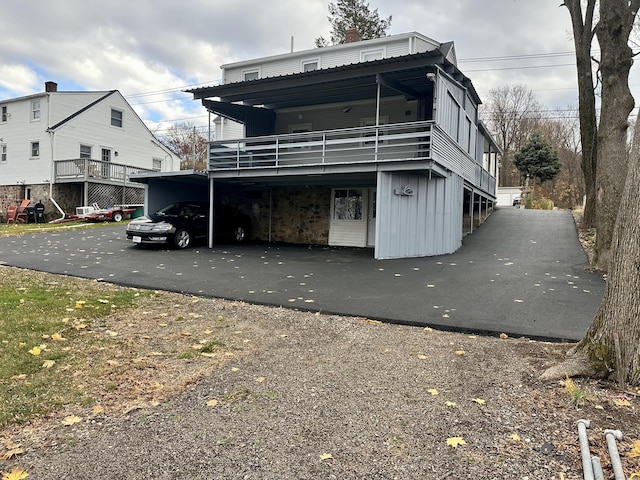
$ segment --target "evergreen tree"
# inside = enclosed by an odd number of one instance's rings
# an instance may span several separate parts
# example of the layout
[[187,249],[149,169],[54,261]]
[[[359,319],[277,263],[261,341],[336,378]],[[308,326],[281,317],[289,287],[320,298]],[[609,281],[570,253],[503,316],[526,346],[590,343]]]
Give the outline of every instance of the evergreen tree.
[[557,152],[540,133],[534,131],[525,145],[514,157],[513,163],[523,176],[528,176],[532,179],[538,179],[539,183],[554,179],[560,171],[561,167]]
[[328,20],[331,25],[331,38],[329,43],[322,37],[317,38],[315,42],[317,47],[321,47],[345,43],[346,37],[345,32],[351,28],[356,28],[362,39],[365,40],[384,37],[390,27],[392,15],[385,19],[381,19],[378,13],[378,9],[370,10],[368,3],[363,0],[338,0],[337,3],[330,3]]

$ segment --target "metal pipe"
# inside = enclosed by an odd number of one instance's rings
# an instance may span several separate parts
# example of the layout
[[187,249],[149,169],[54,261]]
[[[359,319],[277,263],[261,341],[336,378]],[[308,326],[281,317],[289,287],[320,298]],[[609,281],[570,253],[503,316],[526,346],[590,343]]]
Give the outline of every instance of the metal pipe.
[[604,474],[599,457],[595,456],[590,460],[592,460],[592,464],[594,475],[595,480],[605,480],[604,478]]
[[583,476],[584,480],[594,480],[593,468],[589,448],[589,444],[586,429],[590,424],[590,420],[580,419],[577,423],[579,438],[583,470]]
[[622,466],[621,461],[617,447],[616,440],[622,440],[623,436],[621,430],[610,430],[608,429],[604,432],[607,443],[611,460],[612,467],[614,471],[614,476],[615,480],[625,480],[625,475]]

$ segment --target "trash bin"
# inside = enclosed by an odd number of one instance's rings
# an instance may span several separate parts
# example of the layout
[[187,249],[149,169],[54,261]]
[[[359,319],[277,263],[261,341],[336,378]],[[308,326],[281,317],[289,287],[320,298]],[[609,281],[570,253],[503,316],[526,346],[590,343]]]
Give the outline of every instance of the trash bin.
[[33,207],[35,220],[36,223],[45,223],[45,206],[41,202],[37,202]]

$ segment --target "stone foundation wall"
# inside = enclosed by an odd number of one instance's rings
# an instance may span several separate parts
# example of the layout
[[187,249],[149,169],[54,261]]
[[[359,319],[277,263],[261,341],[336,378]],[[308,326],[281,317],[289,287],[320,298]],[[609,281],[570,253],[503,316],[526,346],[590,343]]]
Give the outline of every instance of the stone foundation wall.
[[[75,207],[81,205],[82,199],[82,186],[74,184],[53,185],[53,197],[56,201],[67,214],[75,213]],[[31,192],[31,199],[34,203],[40,201],[45,205],[45,217],[47,221],[61,217],[60,213],[51,201],[49,194],[50,189],[49,184],[38,184],[36,185],[29,185]],[[25,188],[23,185],[0,186],[0,208],[2,221],[6,221],[5,213],[7,205],[19,205],[24,198]]]
[[[310,188],[280,188],[268,190],[237,192],[223,192],[216,196],[216,201],[232,205],[251,217],[252,227],[249,238],[255,240],[305,244],[328,245],[330,205],[331,190],[326,188],[312,187]],[[269,200],[270,194],[272,205],[271,213],[269,207]],[[269,236],[269,227],[271,223],[271,236]]]

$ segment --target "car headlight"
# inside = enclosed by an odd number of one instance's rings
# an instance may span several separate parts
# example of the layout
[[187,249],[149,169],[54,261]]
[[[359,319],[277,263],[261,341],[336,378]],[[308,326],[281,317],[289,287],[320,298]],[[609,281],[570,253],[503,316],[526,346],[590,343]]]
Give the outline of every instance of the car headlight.
[[152,228],[151,231],[156,232],[169,232],[173,230],[174,228],[172,224],[164,222],[163,222],[155,224]]

